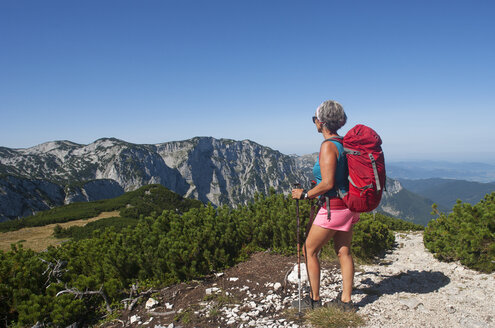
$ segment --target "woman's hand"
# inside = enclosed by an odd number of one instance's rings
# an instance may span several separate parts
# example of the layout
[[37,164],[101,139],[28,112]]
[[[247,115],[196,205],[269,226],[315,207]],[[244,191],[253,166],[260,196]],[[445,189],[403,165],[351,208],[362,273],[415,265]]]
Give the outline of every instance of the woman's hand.
[[292,189],[292,198],[295,199],[301,199],[302,195],[304,191],[303,189]]

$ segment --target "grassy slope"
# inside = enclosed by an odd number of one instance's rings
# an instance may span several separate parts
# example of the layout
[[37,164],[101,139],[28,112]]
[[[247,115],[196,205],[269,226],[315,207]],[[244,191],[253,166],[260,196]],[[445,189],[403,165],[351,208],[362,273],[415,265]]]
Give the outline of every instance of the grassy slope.
[[[44,250],[49,246],[61,243],[63,240],[53,237],[53,230],[57,224],[50,224],[44,226],[23,228],[18,230],[0,233],[0,250],[7,251],[11,249],[11,244],[20,242],[24,248],[28,248],[38,252]],[[119,211],[114,211],[112,212],[104,212],[95,217],[88,219],[75,220],[60,224],[61,227],[66,229],[75,226],[84,226],[89,223],[106,218],[119,217]]]

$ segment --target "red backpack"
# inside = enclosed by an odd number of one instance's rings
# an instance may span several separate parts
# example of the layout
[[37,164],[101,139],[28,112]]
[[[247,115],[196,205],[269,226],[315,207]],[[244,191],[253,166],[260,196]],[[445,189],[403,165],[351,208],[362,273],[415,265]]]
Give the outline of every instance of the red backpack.
[[369,212],[375,209],[380,203],[386,179],[384,155],[381,146],[382,142],[380,136],[372,129],[364,125],[359,124],[350,129],[343,139],[343,146],[347,157],[349,174],[349,192],[342,197],[343,201],[350,210],[356,212]]

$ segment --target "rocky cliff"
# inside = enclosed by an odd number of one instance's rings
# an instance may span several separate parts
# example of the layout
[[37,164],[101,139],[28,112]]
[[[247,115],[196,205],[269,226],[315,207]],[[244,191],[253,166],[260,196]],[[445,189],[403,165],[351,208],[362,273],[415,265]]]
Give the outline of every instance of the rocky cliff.
[[277,192],[288,192],[293,183],[308,180],[297,164],[296,157],[286,155],[248,140],[238,141],[205,137],[199,137],[188,140],[170,142],[153,145],[139,145],[112,138],[100,139],[89,145],[82,145],[67,141],[48,142],[31,148],[23,149],[0,148],[0,214],[2,219],[10,219],[29,215],[36,211],[77,201],[86,201],[114,197],[126,191],[134,190],[143,185],[154,183],[161,184],[180,194],[217,205],[246,203],[257,192],[267,193],[272,186]]
[[0,176],[0,222],[24,217],[32,215],[39,211],[46,210],[58,206],[75,202],[92,201],[116,197],[124,193],[123,189],[118,183],[113,180],[105,179],[89,181],[79,185],[63,186],[46,180],[22,178],[8,175]]
[[[243,204],[252,199],[256,192],[266,193],[273,187],[277,193],[288,193],[294,183],[299,182],[307,188],[312,177],[312,170],[317,154],[298,156],[285,155],[277,151],[248,140],[238,141],[205,137],[197,137],[192,139],[149,145],[134,144],[112,138],[102,138],[86,146],[68,141],[49,142],[25,149],[12,149],[0,147],[0,220],[13,219],[26,216],[52,207],[79,201],[89,201],[115,197],[126,191],[131,191],[148,184],[161,184],[181,195],[212,203],[217,206]],[[410,209],[402,209],[404,202],[414,203],[414,195],[409,193],[404,197],[404,190],[398,181],[389,179],[380,210],[390,215],[413,219],[416,214]],[[431,204],[426,204],[428,212]]]

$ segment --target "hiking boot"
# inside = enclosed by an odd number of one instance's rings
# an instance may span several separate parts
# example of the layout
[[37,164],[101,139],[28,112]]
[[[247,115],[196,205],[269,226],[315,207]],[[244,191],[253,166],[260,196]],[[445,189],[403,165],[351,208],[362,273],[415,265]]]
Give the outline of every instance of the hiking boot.
[[356,307],[352,301],[352,300],[348,302],[344,302],[341,300],[342,294],[343,293],[339,293],[337,296],[337,298],[331,301],[330,300],[330,304],[345,312],[356,312]]
[[[322,307],[322,303],[321,300],[314,301],[308,296],[307,296],[301,299],[301,310],[310,310]],[[292,308],[299,309],[299,301],[298,299],[294,301],[292,303]]]
[[317,301],[313,301],[312,299],[313,305],[313,309],[321,308],[322,307],[322,303],[321,299]]

